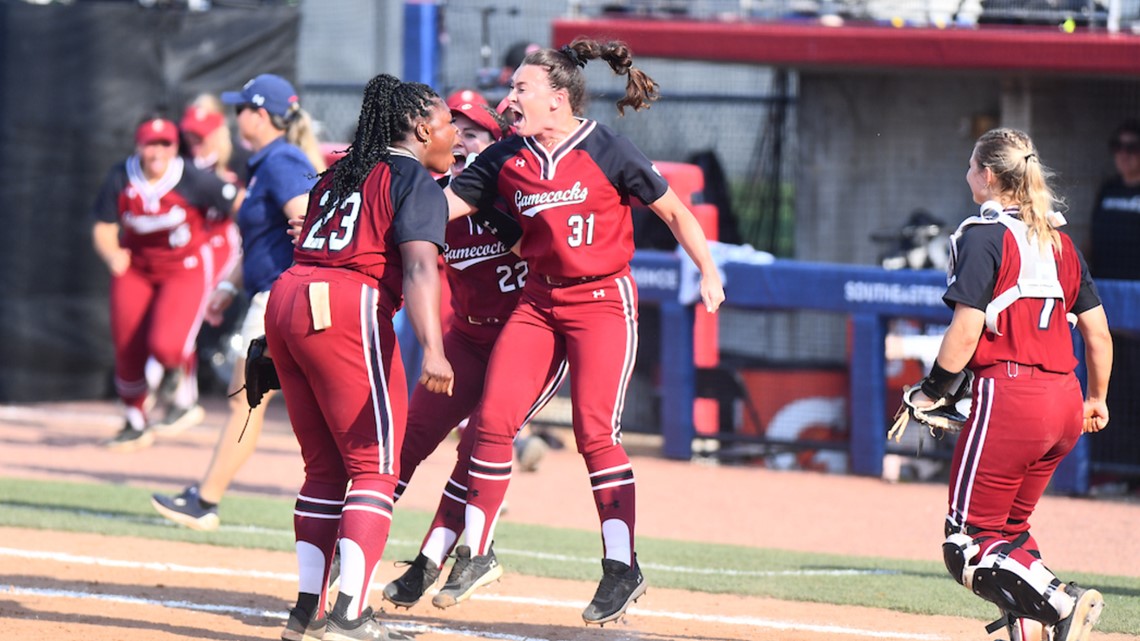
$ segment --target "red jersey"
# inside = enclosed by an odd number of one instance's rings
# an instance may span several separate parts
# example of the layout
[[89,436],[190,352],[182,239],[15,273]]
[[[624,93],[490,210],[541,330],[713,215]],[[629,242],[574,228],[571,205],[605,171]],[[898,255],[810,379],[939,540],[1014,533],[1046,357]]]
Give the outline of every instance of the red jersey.
[[308,212],[294,254],[295,263],[354,270],[372,279],[398,302],[402,299],[403,270],[399,244],[419,240],[431,242],[441,248],[444,244],[444,231],[448,217],[446,200],[442,191],[419,161],[407,156],[392,154],[388,162],[380,162],[372,170],[359,190],[340,201],[333,201],[331,189],[337,165],[323,175],[311,192]]
[[[1063,301],[1055,298],[1019,298],[997,315],[996,332],[986,329],[968,366],[975,369],[1006,361],[1037,366],[1050,372],[1071,373],[1077,364],[1067,314],[1080,314],[1101,304],[1083,257],[1067,234],[1061,233],[1061,249],[1053,248],[1058,280],[1064,295]],[[971,225],[963,229],[957,242],[955,267],[944,299],[949,305],[964,304],[983,311],[997,295],[1017,285],[1021,271],[1021,254],[1013,231],[1003,224],[992,222]]]
[[470,320],[478,324],[504,324],[517,304],[528,274],[528,262],[510,251],[517,234],[508,232],[504,241],[502,231],[497,235],[484,227],[480,214],[451,221],[446,228],[446,242],[443,255],[447,265],[446,273],[451,292],[451,304],[456,317]]
[[131,252],[132,265],[145,269],[180,266],[187,260],[193,260],[202,244],[208,241],[207,222],[228,217],[236,191],[216,176],[186,164],[181,157],[172,159],[166,172],[158,181],[151,183],[144,177],[138,157],[134,155],[112,169],[105,180],[94,206],[94,217],[101,222],[117,222],[121,225],[120,245]]
[[482,152],[471,166],[451,182],[455,195],[483,210],[489,208],[501,196],[511,214],[517,219],[523,230],[520,252],[535,273],[566,280],[613,274],[628,266],[634,250],[630,200],[632,196],[651,204],[667,192],[668,185],[650,161],[629,140],[604,125],[583,118],[577,129],[553,150],[547,150],[533,138],[509,137]]

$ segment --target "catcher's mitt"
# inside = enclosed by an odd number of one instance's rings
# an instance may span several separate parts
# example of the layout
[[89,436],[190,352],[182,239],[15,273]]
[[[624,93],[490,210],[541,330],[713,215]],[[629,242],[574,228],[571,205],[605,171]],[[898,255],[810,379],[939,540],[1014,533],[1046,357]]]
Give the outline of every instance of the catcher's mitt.
[[265,335],[252,339],[249,347],[245,367],[245,375],[246,379],[245,388],[247,401],[251,409],[257,407],[267,392],[281,387],[272,359],[267,354],[267,345]]
[[971,390],[974,374],[968,369],[962,371],[948,392],[928,406],[918,407],[914,405],[914,396],[921,390],[922,381],[903,389],[902,404],[895,416],[895,422],[888,433],[888,440],[892,438],[898,443],[912,419],[924,426],[934,435],[938,437],[939,433],[958,433],[969,418],[971,407]]

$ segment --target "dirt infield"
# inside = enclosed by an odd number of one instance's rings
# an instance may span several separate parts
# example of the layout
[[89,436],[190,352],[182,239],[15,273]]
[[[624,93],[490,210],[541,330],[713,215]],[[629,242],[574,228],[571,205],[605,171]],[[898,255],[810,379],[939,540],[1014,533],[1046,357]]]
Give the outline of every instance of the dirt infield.
[[[0,617],[12,638],[134,641],[197,638],[233,640],[276,639],[295,590],[295,562],[291,554],[159,541],[0,528]],[[946,491],[935,485],[889,485],[878,480],[666,461],[653,455],[654,441],[631,438],[639,489],[638,531],[646,536],[853,555],[935,560]],[[694,593],[653,588],[623,622],[600,629],[583,627],[579,615],[593,584],[508,575],[472,602],[441,612],[424,603],[409,612],[389,613],[399,627],[421,641],[459,637],[481,639],[817,640],[828,639],[985,639],[977,620],[909,615],[879,610]],[[84,403],[0,408],[0,476],[20,478],[93,480],[175,490],[203,472],[224,413],[221,402],[212,403],[206,424],[179,436],[159,440],[149,451],[123,455],[104,451],[96,443],[119,428],[120,418],[112,403]],[[1140,558],[1140,543],[1134,531],[1140,506],[1047,496],[1034,519],[1038,538],[1054,569],[1140,577],[1140,567],[1119,560]],[[581,459],[571,450],[550,452],[539,473],[519,475],[510,487],[507,520],[594,531],[596,520]],[[299,456],[279,403],[274,404],[258,451],[237,478],[232,491],[292,496],[300,482]],[[400,505],[430,511],[451,464],[452,450],[444,448],[424,464]],[[1089,531],[1072,525],[1095,523],[1097,545],[1090,545]],[[400,570],[388,566],[377,579],[384,582]],[[1093,638],[1114,641],[1137,637],[1099,634]],[[581,492],[565,491],[565,484],[578,482]]]

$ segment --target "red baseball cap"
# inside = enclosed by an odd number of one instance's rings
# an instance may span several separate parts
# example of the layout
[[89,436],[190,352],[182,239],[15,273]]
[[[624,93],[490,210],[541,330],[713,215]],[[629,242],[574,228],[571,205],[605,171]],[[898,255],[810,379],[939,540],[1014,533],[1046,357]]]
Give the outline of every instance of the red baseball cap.
[[185,133],[192,134],[200,138],[204,138],[222,125],[225,119],[222,114],[196,105],[193,105],[187,108],[180,123],[180,129]]
[[479,105],[487,105],[488,103],[485,97],[477,91],[469,89],[461,89],[451,93],[446,100],[447,107],[453,111],[461,108],[461,106],[466,104]]
[[502,127],[492,114],[488,105],[484,104],[465,103],[451,109],[452,115],[463,115],[470,119],[480,127],[488,131],[496,141],[502,139],[503,135]]
[[176,126],[172,121],[159,118],[155,118],[144,122],[136,129],[136,145],[143,146],[156,143],[165,143],[177,146],[178,140],[178,130]]

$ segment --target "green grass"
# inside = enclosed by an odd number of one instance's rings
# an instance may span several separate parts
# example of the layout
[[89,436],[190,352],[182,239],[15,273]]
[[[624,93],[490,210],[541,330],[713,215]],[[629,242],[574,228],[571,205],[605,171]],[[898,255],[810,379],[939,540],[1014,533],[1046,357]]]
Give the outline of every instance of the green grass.
[[[909,613],[961,616],[985,620],[994,618],[996,610],[950,580],[939,560],[928,562],[818,554],[665,540],[639,537],[639,558],[653,586],[707,592],[762,596],[789,600],[886,608]],[[229,494],[221,509],[223,528],[208,534],[169,525],[150,509],[148,491],[131,486],[0,479],[0,525],[164,539],[215,545],[289,551],[293,550],[291,500]],[[500,522],[495,551],[509,571],[530,575],[594,581],[599,573],[600,540],[597,533]],[[1107,608],[1098,630],[1140,635],[1140,578],[1067,573],[1063,578],[1098,587],[1106,596]],[[398,508],[385,558],[392,560],[413,558],[431,515]]]

